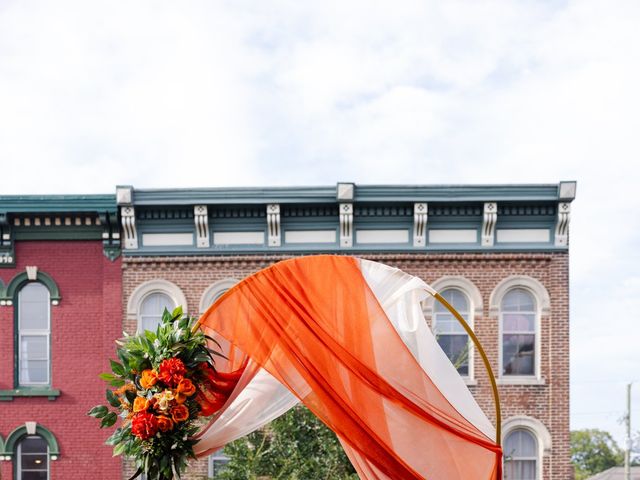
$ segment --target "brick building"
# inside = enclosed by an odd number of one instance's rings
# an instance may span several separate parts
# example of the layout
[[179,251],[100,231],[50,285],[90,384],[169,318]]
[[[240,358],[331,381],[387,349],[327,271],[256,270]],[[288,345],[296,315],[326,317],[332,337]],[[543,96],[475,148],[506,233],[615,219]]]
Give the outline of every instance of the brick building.
[[[139,190],[118,186],[116,193],[123,257],[106,265],[121,270],[122,298],[109,305],[123,308],[122,324],[112,325],[106,314],[99,361],[113,355],[112,338],[122,329],[131,332],[155,325],[163,308],[181,304],[194,316],[204,311],[215,299],[240,279],[277,261],[297,255],[324,253],[355,255],[392,265],[424,279],[438,290],[470,321],[488,354],[499,383],[503,409],[503,436],[509,479],[526,478],[564,480],[572,477],[569,455],[569,328],[568,230],[570,205],[575,196],[575,181],[549,185],[425,186],[359,186],[347,183],[329,187],[163,190]],[[491,389],[478,354],[468,348],[467,336],[438,304],[424,304],[425,316],[436,332],[439,340],[487,414],[493,419]],[[75,452],[71,438],[64,448],[63,434],[41,421],[57,437],[61,452],[49,478],[85,478],[57,473],[66,455],[71,465],[87,452]],[[11,354],[3,353],[13,348],[13,333],[7,341],[4,331],[0,335],[0,388],[9,388],[4,371],[14,365]],[[188,478],[199,479],[213,474],[217,462],[213,458],[195,463]],[[39,420],[28,416],[30,405],[17,403],[26,400],[47,400],[15,398],[15,425]],[[21,260],[10,270],[0,269],[6,287],[12,276],[24,271],[30,260]],[[0,406],[0,437],[7,439],[13,427],[5,425],[5,403]],[[63,298],[81,285],[62,285],[57,278]],[[2,308],[0,320],[13,323],[11,308]],[[104,478],[114,478],[112,468],[120,468],[114,461],[105,467]],[[111,249],[119,238],[115,229],[106,234]],[[50,404],[63,406],[64,388],[54,385],[62,394]],[[55,278],[58,273],[51,263],[41,269]],[[92,424],[86,435],[105,438]],[[81,411],[101,400],[101,390]],[[115,291],[104,286],[102,301]],[[102,447],[101,458],[110,457],[110,448]],[[122,477],[133,472],[125,461]],[[16,256],[24,254],[16,238]],[[82,302],[74,303],[75,315],[86,313],[77,311]]]
[[111,472],[120,470],[121,460],[112,458],[110,449],[103,446],[105,435],[86,414],[88,406],[95,404],[104,396],[104,383],[96,377],[97,372],[106,371],[113,349],[113,342],[121,333],[121,274],[115,194],[94,196],[0,197],[0,461],[1,479],[50,479],[113,478],[112,475],[94,476],[94,472]]
[[[395,266],[429,282],[463,313],[475,328],[497,374],[503,406],[503,431],[509,478],[568,479],[573,475],[569,459],[569,355],[568,228],[570,204],[575,196],[575,181],[553,185],[485,186],[359,186],[343,184],[327,188],[214,189],[189,190],[137,190],[122,186],[116,191],[123,224],[123,304],[126,308],[125,329],[132,332],[157,317],[162,306],[185,305],[191,314],[199,314],[236,281],[276,261],[300,254],[333,253],[356,255]],[[491,389],[479,358],[471,349],[466,355],[467,336],[438,305],[425,304],[425,317],[437,332],[440,343],[455,363],[484,410],[493,417]],[[203,461],[194,469],[200,475],[208,469]]]

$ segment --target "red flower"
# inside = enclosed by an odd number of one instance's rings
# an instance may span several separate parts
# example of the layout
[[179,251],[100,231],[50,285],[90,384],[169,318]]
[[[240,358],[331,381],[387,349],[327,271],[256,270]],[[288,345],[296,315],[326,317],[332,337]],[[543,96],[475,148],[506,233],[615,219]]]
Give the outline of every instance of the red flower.
[[157,433],[159,428],[157,418],[152,413],[146,412],[137,412],[132,419],[132,426],[131,430],[132,434],[138,437],[142,440],[145,440],[152,437]]
[[159,366],[158,371],[158,379],[168,386],[171,387],[175,387],[184,377],[186,371],[184,363],[178,358],[164,359]]

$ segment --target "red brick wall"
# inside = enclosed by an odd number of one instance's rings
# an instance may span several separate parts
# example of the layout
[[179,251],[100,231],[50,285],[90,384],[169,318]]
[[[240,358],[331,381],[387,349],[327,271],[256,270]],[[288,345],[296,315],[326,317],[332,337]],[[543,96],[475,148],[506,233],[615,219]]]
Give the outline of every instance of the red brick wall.
[[[97,421],[85,414],[91,407],[104,401],[105,383],[97,378],[98,373],[108,370],[108,358],[114,356],[114,340],[121,335],[122,290],[121,259],[111,262],[103,255],[101,241],[26,241],[16,243],[16,269],[0,269],[0,277],[6,285],[15,275],[25,271],[25,265],[34,266],[50,275],[58,285],[62,299],[58,306],[51,306],[51,366],[52,388],[61,390],[61,394],[54,402],[44,398],[27,398],[15,397],[13,401],[0,402],[0,434],[3,438],[26,421],[36,421],[54,434],[60,446],[60,458],[50,463],[51,480],[114,479],[121,470],[121,459],[112,457],[110,448],[103,445],[110,431],[98,429]],[[14,369],[14,306],[1,306],[0,311],[0,389],[13,389]],[[0,462],[0,471],[3,479],[13,479],[13,462]]]
[[[504,385],[500,387],[503,421],[515,415],[526,415],[536,418],[546,426],[552,437],[552,448],[543,458],[543,479],[566,480],[572,478],[573,471],[569,461],[569,333],[568,253],[509,254],[505,253],[464,254],[437,254],[371,255],[366,258],[392,265],[432,283],[444,276],[463,276],[474,283],[481,292],[483,300],[482,316],[475,318],[475,330],[497,374],[498,368],[498,319],[489,316],[489,300],[491,293],[501,280],[512,275],[527,275],[541,282],[548,291],[551,301],[550,314],[541,317],[541,373],[544,385]],[[240,279],[287,256],[274,256],[265,257],[218,257],[128,258],[123,262],[123,305],[125,305],[134,289],[145,281],[159,278],[171,281],[179,287],[186,297],[190,312],[196,316],[202,294],[213,282],[230,277]],[[491,419],[495,419],[490,385],[479,357],[474,358],[477,385],[470,387],[480,404]],[[200,461],[188,478],[201,478],[206,471],[206,462]],[[127,320],[125,314],[124,329],[133,333],[136,328],[135,320]]]

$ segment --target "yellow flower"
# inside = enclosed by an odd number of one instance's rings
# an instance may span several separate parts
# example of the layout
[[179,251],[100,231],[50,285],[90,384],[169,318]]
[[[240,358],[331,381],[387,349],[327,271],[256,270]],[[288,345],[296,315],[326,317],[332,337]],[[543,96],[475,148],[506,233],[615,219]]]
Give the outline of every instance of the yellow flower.
[[154,370],[146,369],[141,374],[140,384],[145,390],[150,388],[157,383],[158,377],[157,379],[157,374]]

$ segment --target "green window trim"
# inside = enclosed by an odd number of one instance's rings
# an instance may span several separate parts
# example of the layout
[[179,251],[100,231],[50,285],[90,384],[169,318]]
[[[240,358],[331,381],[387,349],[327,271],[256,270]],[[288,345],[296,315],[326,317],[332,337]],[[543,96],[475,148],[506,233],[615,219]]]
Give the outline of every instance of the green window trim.
[[45,386],[43,387],[24,387],[7,390],[0,390],[0,401],[10,401],[14,400],[14,397],[47,397],[51,401],[56,400],[61,394],[60,390],[54,389]]
[[[21,287],[27,283],[31,282],[28,277],[26,272],[21,272],[13,277],[0,297],[0,301],[6,302],[6,305],[11,305],[16,303],[17,299],[17,295]],[[58,305],[61,299],[60,291],[56,283],[51,276],[39,270],[37,272],[36,281],[41,283],[49,290],[50,296],[51,305]]]
[[2,300],[2,303],[0,304],[6,304],[6,294],[5,292],[6,290],[3,282],[0,278],[0,300]]
[[[13,430],[8,436],[5,442],[4,447],[0,452],[0,456],[11,457],[15,455],[19,441],[24,437],[28,435],[26,425],[23,425]],[[50,431],[40,424],[37,424],[35,434],[40,436],[47,442],[49,449],[49,456],[51,460],[57,459],[60,455],[60,450],[56,438]]]

